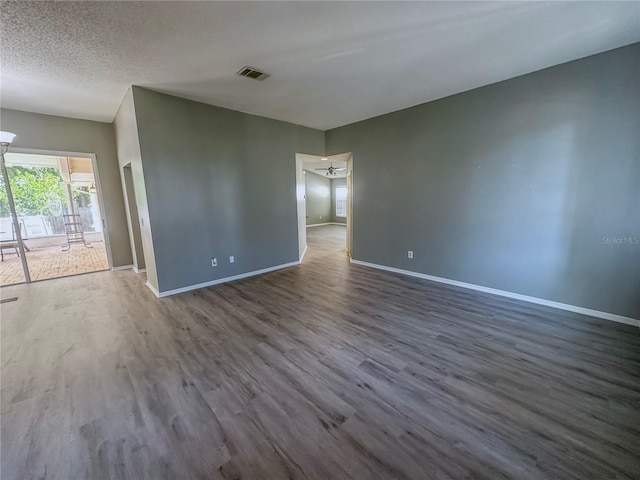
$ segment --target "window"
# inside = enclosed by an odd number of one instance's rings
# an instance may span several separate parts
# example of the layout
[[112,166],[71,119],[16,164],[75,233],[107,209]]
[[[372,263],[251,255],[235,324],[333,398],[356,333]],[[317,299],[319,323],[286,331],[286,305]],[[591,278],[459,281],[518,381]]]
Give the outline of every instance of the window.
[[347,217],[347,186],[339,186],[335,190],[336,217]]

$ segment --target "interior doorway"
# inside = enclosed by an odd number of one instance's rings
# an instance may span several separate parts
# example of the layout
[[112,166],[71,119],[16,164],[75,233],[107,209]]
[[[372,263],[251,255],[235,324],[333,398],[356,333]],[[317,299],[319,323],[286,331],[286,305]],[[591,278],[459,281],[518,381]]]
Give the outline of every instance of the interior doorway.
[[324,157],[304,154],[296,154],[296,179],[299,251],[300,261],[304,259],[308,250],[322,248],[327,252],[331,249],[336,254],[344,254],[349,258],[351,254],[352,226],[352,194],[353,158],[351,152]]
[[130,163],[122,167],[122,172],[124,188],[126,212],[130,235],[130,241],[133,259],[133,270],[137,273],[146,272],[139,213],[138,211],[135,193],[135,187],[133,177],[131,164]]
[[[4,156],[10,189],[3,182],[0,191],[0,286],[67,276],[104,270],[110,268],[98,181],[94,166],[95,158],[89,155],[18,152],[9,151]],[[9,196],[14,203],[19,235],[9,210]]]

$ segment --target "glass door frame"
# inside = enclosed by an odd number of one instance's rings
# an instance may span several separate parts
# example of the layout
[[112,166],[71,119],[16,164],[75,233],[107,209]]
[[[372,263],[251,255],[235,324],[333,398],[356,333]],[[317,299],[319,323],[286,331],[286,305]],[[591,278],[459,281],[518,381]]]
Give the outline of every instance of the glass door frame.
[[24,278],[26,283],[31,283],[31,279],[26,257],[25,250],[16,209],[5,160],[5,154],[8,153],[8,149],[3,146],[0,157],[0,168],[7,197],[10,212],[12,219],[12,223],[21,260]]
[[[66,157],[78,157],[91,159],[91,165],[95,182],[96,192],[102,224],[102,231],[108,263],[108,270],[113,270],[113,266],[107,219],[106,216],[101,184],[97,164],[96,155],[93,153],[23,148],[9,146],[7,153],[40,155]],[[29,274],[27,261],[24,252],[24,246],[21,233],[17,231],[16,238],[17,238],[25,276],[25,283],[31,283],[32,281]],[[7,183],[8,187],[7,192],[14,226],[19,225],[14,200],[9,183]],[[9,181],[3,154],[2,159],[2,173],[6,183]]]

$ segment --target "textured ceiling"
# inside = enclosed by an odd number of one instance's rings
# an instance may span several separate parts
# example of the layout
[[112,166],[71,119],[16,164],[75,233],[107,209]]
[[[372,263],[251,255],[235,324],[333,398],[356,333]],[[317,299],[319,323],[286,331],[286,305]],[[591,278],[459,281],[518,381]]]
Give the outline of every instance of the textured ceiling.
[[[1,99],[3,107],[111,122],[129,86],[134,84],[225,107],[322,129],[333,128],[635,42],[640,41],[640,2],[300,2],[1,2]],[[254,66],[272,75],[261,82],[233,75],[244,65]]]

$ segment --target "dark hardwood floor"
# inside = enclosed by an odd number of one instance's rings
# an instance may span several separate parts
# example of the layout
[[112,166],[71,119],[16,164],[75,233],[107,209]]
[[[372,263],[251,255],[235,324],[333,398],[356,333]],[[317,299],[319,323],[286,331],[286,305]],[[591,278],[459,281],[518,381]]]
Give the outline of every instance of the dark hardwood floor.
[[2,297],[18,296],[20,300],[1,305],[2,361],[2,479],[461,479],[640,479],[640,331],[633,327],[349,264],[344,253],[344,226],[308,228],[309,250],[302,266],[158,300],[146,289],[142,276],[127,272],[106,272],[2,289]]

